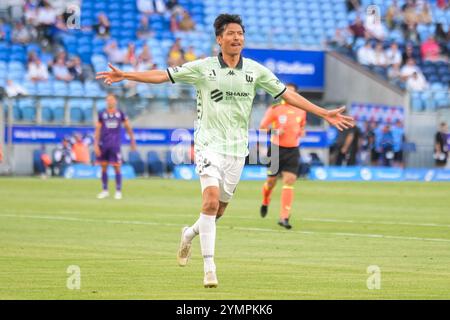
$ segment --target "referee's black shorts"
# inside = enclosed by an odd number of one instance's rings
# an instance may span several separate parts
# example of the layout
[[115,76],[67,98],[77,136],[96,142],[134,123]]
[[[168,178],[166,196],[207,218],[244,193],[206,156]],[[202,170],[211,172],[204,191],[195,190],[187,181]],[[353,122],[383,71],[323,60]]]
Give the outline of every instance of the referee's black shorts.
[[[268,167],[268,176],[276,176],[282,172],[289,172],[298,175],[300,155],[299,148],[297,147],[285,147],[274,145],[275,149],[270,144],[268,151],[268,157],[270,160]],[[276,153],[278,148],[278,154]]]

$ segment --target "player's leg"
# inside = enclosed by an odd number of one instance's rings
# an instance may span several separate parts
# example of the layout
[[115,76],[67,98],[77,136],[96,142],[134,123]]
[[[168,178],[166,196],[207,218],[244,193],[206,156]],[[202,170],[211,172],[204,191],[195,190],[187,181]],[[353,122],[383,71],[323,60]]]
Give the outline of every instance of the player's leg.
[[268,210],[268,206],[270,203],[270,197],[273,190],[276,184],[278,175],[282,168],[279,166],[283,164],[280,160],[280,156],[284,150],[274,143],[269,147],[267,156],[270,160],[269,169],[268,167],[267,174],[268,176],[266,182],[264,183],[262,192],[263,196],[262,204],[260,208],[260,215],[264,218],[267,214]]
[[101,174],[102,190],[100,194],[98,194],[97,198],[99,199],[103,199],[109,196],[108,185],[108,177],[107,173],[108,163],[109,162],[103,161],[100,162],[101,168]]
[[298,148],[285,148],[280,153],[280,164],[283,184],[281,198],[281,204],[279,225],[284,227],[287,229],[291,229],[292,227],[289,223],[289,218],[293,200],[294,196],[294,185],[297,178],[298,168],[299,168],[300,154]]
[[292,227],[289,223],[290,212],[291,210],[294,197],[294,185],[297,178],[297,175],[291,172],[283,171],[282,174],[282,180],[283,184],[281,198],[281,202],[280,217],[279,224],[285,228],[289,229]]
[[115,195],[115,199],[118,200],[122,199],[122,192],[121,194],[122,187],[122,183],[121,164],[116,164],[113,165],[113,167],[115,172],[116,190]]
[[270,205],[271,195],[273,190],[276,185],[277,181],[277,176],[269,175],[268,176],[263,186],[262,194],[263,196],[262,204],[260,210],[261,217],[265,217],[267,215],[268,209],[269,203]]

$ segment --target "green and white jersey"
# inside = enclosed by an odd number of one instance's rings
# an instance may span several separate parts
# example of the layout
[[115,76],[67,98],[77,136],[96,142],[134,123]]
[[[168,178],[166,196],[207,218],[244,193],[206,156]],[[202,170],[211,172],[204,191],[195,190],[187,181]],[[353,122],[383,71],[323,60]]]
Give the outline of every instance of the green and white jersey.
[[181,66],[173,67],[167,69],[170,79],[174,83],[183,83],[195,85],[197,92],[197,106],[198,120],[195,127],[195,146],[201,150],[206,149],[222,154],[244,157],[248,155],[248,139],[249,121],[252,107],[257,88],[261,88],[276,98],[282,95],[286,90],[285,86],[270,70],[253,60],[241,57],[236,68],[229,68],[223,59],[221,53],[219,56],[202,59],[187,63]]

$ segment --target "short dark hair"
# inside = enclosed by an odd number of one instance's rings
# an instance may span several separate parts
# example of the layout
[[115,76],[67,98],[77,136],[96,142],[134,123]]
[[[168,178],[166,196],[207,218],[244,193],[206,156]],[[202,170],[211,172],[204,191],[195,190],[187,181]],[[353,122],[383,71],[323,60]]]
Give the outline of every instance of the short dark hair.
[[240,16],[236,14],[219,14],[221,15],[217,16],[214,22],[215,34],[217,36],[221,35],[225,29],[228,24],[233,23],[239,24],[242,28],[242,29],[245,34],[245,29]]

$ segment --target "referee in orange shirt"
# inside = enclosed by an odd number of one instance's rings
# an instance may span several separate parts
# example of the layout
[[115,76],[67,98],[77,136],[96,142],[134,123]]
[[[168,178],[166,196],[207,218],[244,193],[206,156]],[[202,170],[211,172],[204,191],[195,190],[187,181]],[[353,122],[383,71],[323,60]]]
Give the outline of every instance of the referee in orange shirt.
[[[294,196],[294,184],[297,178],[300,157],[299,148],[299,143],[300,137],[304,135],[304,130],[306,123],[306,112],[300,109],[287,104],[283,99],[281,103],[273,106],[268,109],[260,125],[260,130],[268,130],[271,125],[271,145],[268,151],[268,156],[272,158],[268,172],[268,176],[263,188],[263,197],[260,213],[264,218],[267,214],[272,192],[277,182],[277,176],[281,173],[283,183],[281,199],[280,219],[278,224],[287,229],[293,228],[289,223],[289,218]],[[288,90],[297,91],[297,86],[294,84],[287,84]],[[277,156],[277,150],[279,151]]]

